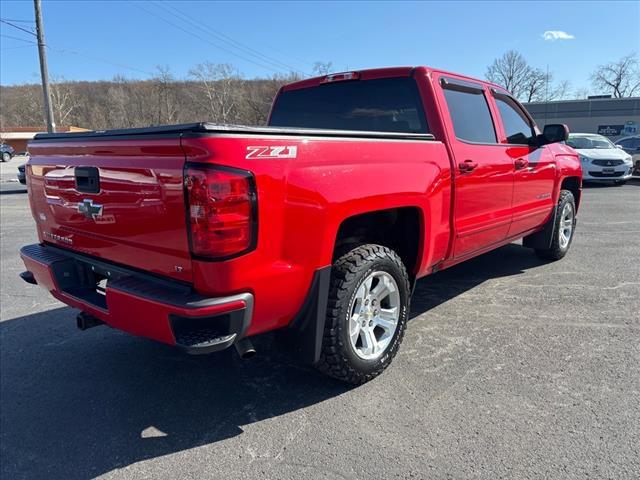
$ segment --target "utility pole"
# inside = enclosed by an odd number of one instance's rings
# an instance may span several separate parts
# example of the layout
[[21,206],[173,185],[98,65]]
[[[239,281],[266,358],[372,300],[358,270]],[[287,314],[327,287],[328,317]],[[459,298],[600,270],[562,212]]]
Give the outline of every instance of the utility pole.
[[45,42],[44,37],[44,29],[42,19],[41,4],[41,0],[34,0],[35,16],[40,65],[44,102],[44,106],[47,125],[47,131],[52,134],[55,130],[55,126],[52,109],[50,101],[50,94],[47,63]]

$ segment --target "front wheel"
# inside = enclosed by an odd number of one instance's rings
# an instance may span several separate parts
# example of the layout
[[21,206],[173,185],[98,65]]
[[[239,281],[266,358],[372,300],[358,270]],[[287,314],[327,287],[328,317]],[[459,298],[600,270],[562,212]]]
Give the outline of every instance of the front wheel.
[[408,317],[410,294],[408,274],[400,258],[395,252],[384,246],[369,244],[355,248],[338,259],[333,265],[326,320],[320,360],[317,368],[327,374],[348,383],[360,384],[370,380],[384,371],[396,354],[402,341]]
[[559,200],[556,209],[556,213],[553,238],[550,247],[545,249],[535,249],[537,256],[546,260],[558,260],[564,257],[569,250],[575,230],[576,222],[576,209],[574,197],[571,191],[567,190],[561,190]]

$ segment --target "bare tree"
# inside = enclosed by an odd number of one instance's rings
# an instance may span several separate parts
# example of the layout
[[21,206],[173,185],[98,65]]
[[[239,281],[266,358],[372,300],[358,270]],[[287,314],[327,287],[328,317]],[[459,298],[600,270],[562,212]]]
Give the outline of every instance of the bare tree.
[[50,76],[50,84],[51,104],[53,112],[54,122],[57,126],[67,126],[71,123],[69,121],[77,105],[73,90],[72,85],[60,76]]
[[618,98],[629,97],[640,91],[640,70],[638,58],[636,54],[632,53],[623,57],[617,61],[600,66],[592,73],[591,78],[593,87],[599,91],[608,93],[611,92],[614,98]]
[[189,75],[199,83],[201,91],[204,93],[207,100],[210,114],[213,120],[228,123],[237,119],[236,113],[238,98],[238,88],[242,85],[241,77],[236,68],[229,64],[215,64],[211,62],[207,62],[197,65],[189,71]]
[[501,85],[510,92],[517,98],[521,99],[526,98],[527,87],[531,80],[531,68],[521,54],[513,50],[508,51],[499,58],[495,59],[492,64],[487,68],[486,77],[491,82]]
[[572,89],[571,82],[567,80],[563,80],[553,87],[549,95],[548,96],[548,100],[566,100],[571,98],[572,94]]
[[[43,101],[42,94],[33,88],[26,88],[24,94],[22,105],[18,106],[16,113],[18,117],[18,122],[22,121],[26,123],[26,126],[45,126],[46,122],[43,111]],[[15,125],[19,125],[19,123],[15,123]]]
[[586,99],[589,95],[589,90],[586,88],[579,88],[573,92],[572,98],[578,100],[582,100]]
[[529,71],[522,85],[520,97],[524,102],[529,102],[545,100],[548,95],[547,93],[551,79],[551,75],[544,72],[540,69],[529,68]]
[[157,66],[158,74],[153,80],[155,84],[157,96],[157,124],[175,123],[177,111],[177,104],[174,93],[175,85],[175,79],[168,66]]
[[109,86],[106,95],[109,100],[111,107],[108,112],[109,123],[114,125],[118,128],[133,127],[130,118],[129,104],[130,105],[126,79],[120,76],[118,76],[113,79],[113,85]]
[[330,74],[333,68],[333,63],[331,62],[327,62],[315,61],[312,70],[312,74],[319,76],[324,75]]

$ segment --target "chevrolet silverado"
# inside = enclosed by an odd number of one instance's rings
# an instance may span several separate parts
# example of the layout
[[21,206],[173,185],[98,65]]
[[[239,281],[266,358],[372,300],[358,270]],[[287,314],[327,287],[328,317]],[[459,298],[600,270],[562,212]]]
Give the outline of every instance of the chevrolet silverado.
[[207,123],[65,134],[40,134],[30,143],[27,170],[28,195],[40,242],[22,248],[21,255],[27,270],[20,275],[25,281],[42,286],[59,300],[80,310],[76,322],[81,329],[103,324],[185,349],[191,353],[210,353],[234,345],[242,356],[254,353],[250,337],[276,330],[284,332],[302,360],[341,380],[358,384],[377,376],[390,364],[402,341],[408,320],[410,296],[416,280],[518,239],[543,259],[558,260],[568,252],[574,234],[581,193],[581,167],[577,152],[563,143],[569,134],[565,125],[547,125],[541,132],[527,111],[505,89],[487,82],[426,67],[403,67],[346,72],[307,79],[284,86],[275,97],[267,127],[220,126]]

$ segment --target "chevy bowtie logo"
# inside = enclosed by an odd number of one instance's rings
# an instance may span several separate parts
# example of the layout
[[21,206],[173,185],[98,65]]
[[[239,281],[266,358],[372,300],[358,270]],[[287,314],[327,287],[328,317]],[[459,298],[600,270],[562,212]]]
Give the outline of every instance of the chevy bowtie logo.
[[96,218],[102,215],[103,206],[98,204],[94,204],[92,199],[85,199],[77,204],[77,208],[78,212],[84,214],[84,216],[90,219],[96,220]]

